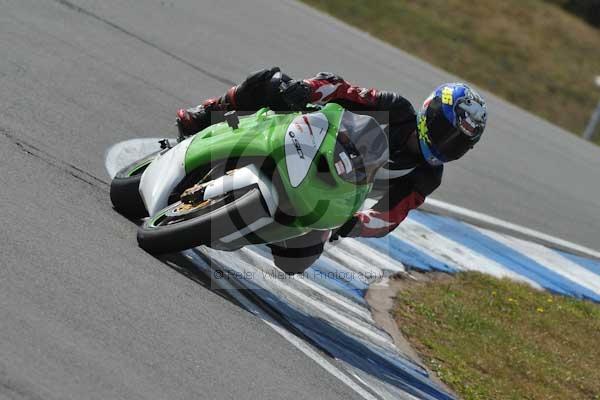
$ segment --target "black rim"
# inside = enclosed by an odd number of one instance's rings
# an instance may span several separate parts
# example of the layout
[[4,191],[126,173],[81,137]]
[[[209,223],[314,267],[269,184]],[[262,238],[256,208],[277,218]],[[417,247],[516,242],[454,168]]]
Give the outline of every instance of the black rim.
[[147,227],[152,228],[158,228],[172,225],[190,220],[215,210],[228,203],[233,199],[232,193],[228,193],[213,199],[209,199],[197,204],[187,204],[180,201],[170,206],[164,210],[157,216],[148,221]]

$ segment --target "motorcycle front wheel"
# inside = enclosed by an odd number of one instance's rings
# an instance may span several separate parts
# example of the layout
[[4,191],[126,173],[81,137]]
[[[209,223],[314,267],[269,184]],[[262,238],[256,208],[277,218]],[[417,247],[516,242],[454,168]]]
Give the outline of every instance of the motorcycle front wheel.
[[239,231],[261,218],[269,216],[261,194],[257,187],[248,187],[224,194],[216,198],[210,199],[197,204],[187,204],[180,201],[165,208],[147,220],[138,230],[137,239],[140,247],[152,254],[159,254],[175,252],[203,245],[208,245],[226,236]]

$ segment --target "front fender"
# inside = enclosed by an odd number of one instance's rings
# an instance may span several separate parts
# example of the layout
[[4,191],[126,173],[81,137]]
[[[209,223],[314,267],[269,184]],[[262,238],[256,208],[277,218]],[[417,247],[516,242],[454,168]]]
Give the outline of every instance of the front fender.
[[183,141],[168,151],[157,157],[147,168],[144,172],[141,178],[139,189],[143,202],[150,216],[155,214],[168,205],[168,199],[171,193],[186,175],[185,162],[185,157],[188,149],[193,139],[193,137]]

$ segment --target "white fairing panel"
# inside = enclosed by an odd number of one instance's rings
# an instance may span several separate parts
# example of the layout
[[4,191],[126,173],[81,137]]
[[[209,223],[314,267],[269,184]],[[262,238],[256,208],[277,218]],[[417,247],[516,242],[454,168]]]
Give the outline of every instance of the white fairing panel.
[[274,215],[279,203],[278,198],[278,194],[274,186],[270,180],[260,172],[255,165],[249,165],[242,168],[229,171],[227,174],[209,182],[206,186],[203,198],[204,200],[217,197],[229,192],[253,185],[257,185],[265,201],[272,216]]
[[168,205],[168,198],[172,191],[186,175],[185,166],[185,155],[193,137],[183,141],[153,161],[142,174],[139,190],[143,201],[150,216],[152,216]]
[[285,138],[285,150],[286,164],[290,182],[293,187],[297,187],[305,178],[309,170],[313,160],[327,133],[329,124],[328,120],[324,114],[318,112],[298,116],[294,119],[288,128]]

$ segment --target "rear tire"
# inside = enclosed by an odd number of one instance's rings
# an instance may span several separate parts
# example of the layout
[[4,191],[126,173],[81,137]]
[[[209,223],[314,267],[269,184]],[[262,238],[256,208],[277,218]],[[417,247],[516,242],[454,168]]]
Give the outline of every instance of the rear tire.
[[[186,206],[179,202],[167,207],[144,223],[138,230],[137,239],[140,247],[152,254],[159,254],[175,252],[203,245],[208,245],[223,237],[238,231],[261,218],[270,216],[264,203],[258,187],[249,187],[225,195],[221,198],[213,200],[204,206],[200,205],[190,211],[185,210]],[[178,211],[178,207],[184,209],[184,211]]]
[[149,216],[139,192],[139,186],[141,178],[141,174],[128,177],[116,177],[111,181],[110,194],[111,201],[115,210],[127,218],[132,219],[139,219]]
[[156,152],[145,157],[121,169],[111,181],[110,194],[111,201],[115,210],[127,218],[132,219],[139,219],[149,216],[139,191],[140,180],[144,171],[157,156],[161,152]]

